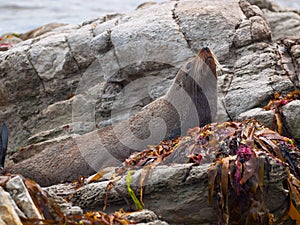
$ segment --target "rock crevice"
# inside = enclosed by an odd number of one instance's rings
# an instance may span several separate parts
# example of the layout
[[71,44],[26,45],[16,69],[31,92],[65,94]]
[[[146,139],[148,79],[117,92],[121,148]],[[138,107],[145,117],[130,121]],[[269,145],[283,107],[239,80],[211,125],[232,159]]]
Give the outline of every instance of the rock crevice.
[[178,7],[178,3],[175,3],[173,9],[171,10],[172,12],[172,16],[174,20],[178,26],[178,29],[180,33],[182,33],[183,36],[187,43],[187,46],[193,51],[190,41],[183,30],[182,29],[180,24],[180,20],[176,13],[176,8]]

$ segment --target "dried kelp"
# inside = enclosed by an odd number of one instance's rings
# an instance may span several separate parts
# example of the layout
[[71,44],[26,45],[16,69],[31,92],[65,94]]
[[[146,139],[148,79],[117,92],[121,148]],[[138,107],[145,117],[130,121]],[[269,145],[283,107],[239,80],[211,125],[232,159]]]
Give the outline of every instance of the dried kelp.
[[50,220],[28,219],[23,219],[22,222],[25,225],[79,225],[125,225],[134,224],[134,222],[129,221],[126,217],[127,213],[121,212],[116,212],[112,214],[107,214],[103,212],[99,211],[100,212],[89,212],[83,215],[75,215],[67,216],[63,218],[60,219],[62,220]]
[[271,100],[269,102],[264,108],[266,110],[273,110],[274,112],[274,123],[272,128],[278,132],[279,134],[283,134],[284,128],[282,113],[282,106],[283,106],[294,100],[300,99],[300,90],[297,89],[297,90],[291,92],[285,95],[282,95],[277,92],[274,93],[274,98]]
[[[296,220],[299,224],[300,194],[300,185],[299,181],[300,175],[300,152],[292,139],[283,136],[278,133],[267,128],[255,120],[248,120],[241,122],[230,122],[209,124],[202,128],[196,127],[188,131],[186,136],[172,140],[162,141],[160,145],[156,146],[151,146],[146,150],[132,154],[125,162],[127,170],[135,168],[136,169],[143,167],[144,172],[140,184],[141,188],[140,197],[140,201],[142,204],[143,186],[144,180],[152,166],[168,162],[179,162],[184,163],[191,162],[195,165],[203,163],[209,163],[211,165],[208,171],[208,199],[210,203],[215,197],[217,200],[217,207],[219,214],[219,224],[279,224],[283,221],[289,218]],[[265,203],[265,179],[270,179],[270,161],[273,161],[284,168],[286,174],[285,185],[286,189],[289,194],[289,206],[282,215],[274,215],[270,212]]]
[[176,138],[172,140],[163,140],[159,145],[155,146],[149,146],[149,148],[144,150],[141,152],[136,152],[130,155],[125,161],[125,166],[137,169],[143,167],[147,165],[159,164],[160,163],[167,157],[172,153],[177,146],[181,138],[179,137]]
[[[219,224],[279,224],[289,217],[300,223],[300,185],[299,181],[300,175],[300,151],[295,145],[292,139],[287,138],[265,127],[257,121],[251,120],[241,122],[228,122],[220,124],[210,124],[200,129],[194,128],[188,132],[188,136],[183,139],[179,146],[184,146],[185,156],[198,155],[196,163],[199,163],[199,159],[203,159],[202,163],[211,163],[208,173],[208,181],[209,201],[212,201],[214,194],[217,199],[217,206],[219,213]],[[268,177],[269,169],[268,163],[270,158],[285,168],[286,174],[286,184],[289,195],[290,203],[284,214],[276,218],[271,214],[266,206],[264,198],[264,178]]]
[[61,220],[48,220],[28,219],[23,219],[22,222],[25,225],[58,225],[125,225],[134,224],[134,223],[129,221],[126,217],[127,213],[123,212],[124,211],[120,211],[112,214],[107,214],[103,212],[87,212],[86,214],[82,215],[76,215],[66,216],[62,218],[59,219]]
[[122,211],[119,211],[112,214],[107,214],[103,212],[89,212],[87,213],[83,216],[70,216],[66,218],[70,220],[74,223],[66,223],[69,224],[96,225],[100,224],[101,225],[125,225],[134,224],[126,218],[127,213],[126,213]]

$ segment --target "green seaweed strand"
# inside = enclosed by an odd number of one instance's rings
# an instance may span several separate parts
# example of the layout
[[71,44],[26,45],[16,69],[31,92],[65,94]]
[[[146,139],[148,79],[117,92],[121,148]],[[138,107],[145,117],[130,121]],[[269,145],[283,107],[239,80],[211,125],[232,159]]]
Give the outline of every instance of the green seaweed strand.
[[130,186],[132,182],[132,180],[131,175],[133,171],[128,171],[128,173],[126,177],[126,181],[128,193],[131,197],[134,202],[136,207],[138,210],[142,210],[143,208],[140,202],[136,196],[134,192]]

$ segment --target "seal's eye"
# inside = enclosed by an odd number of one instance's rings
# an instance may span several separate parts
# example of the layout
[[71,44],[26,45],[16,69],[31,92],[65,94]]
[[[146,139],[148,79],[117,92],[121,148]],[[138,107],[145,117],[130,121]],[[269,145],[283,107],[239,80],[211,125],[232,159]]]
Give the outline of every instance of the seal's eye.
[[186,69],[189,70],[191,69],[192,65],[192,63],[190,62],[186,65]]

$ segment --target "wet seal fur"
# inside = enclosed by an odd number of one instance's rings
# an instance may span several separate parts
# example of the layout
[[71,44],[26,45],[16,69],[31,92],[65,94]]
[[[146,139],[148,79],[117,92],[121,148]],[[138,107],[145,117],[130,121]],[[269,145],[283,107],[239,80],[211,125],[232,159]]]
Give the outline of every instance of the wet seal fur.
[[156,144],[163,139],[170,138],[185,134],[186,130],[192,127],[205,125],[212,122],[216,114],[217,104],[217,84],[216,65],[217,61],[209,48],[206,47],[201,49],[196,57],[187,63],[177,74],[173,82],[166,95],[154,101],[142,109],[140,112],[126,120],[112,126],[107,127],[79,136],[74,137],[61,142],[46,145],[43,151],[32,156],[11,166],[8,170],[13,173],[20,173],[24,176],[34,180],[45,186],[64,181],[71,181],[81,176],[91,175],[96,171],[105,167],[119,165],[134,151],[146,149],[148,144]]

